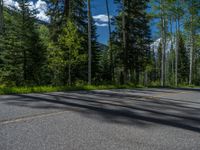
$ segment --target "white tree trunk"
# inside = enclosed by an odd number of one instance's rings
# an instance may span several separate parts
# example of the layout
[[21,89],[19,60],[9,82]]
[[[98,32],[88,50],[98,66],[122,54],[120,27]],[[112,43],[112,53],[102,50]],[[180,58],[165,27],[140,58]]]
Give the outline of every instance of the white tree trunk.
[[193,70],[193,41],[191,38],[191,42],[190,55],[190,66],[189,79],[189,85],[193,84],[192,83],[192,78],[193,72],[192,74]]
[[165,79],[166,73],[166,68],[165,70],[166,66],[166,20],[164,15],[163,4],[164,6],[163,2],[164,3],[162,0],[160,1],[161,9],[161,14],[162,14],[161,18],[162,26],[161,28],[162,32],[161,30],[162,38],[162,42],[161,40],[162,44],[162,54],[161,69],[161,86],[165,86],[165,81],[166,77]]
[[191,29],[190,33],[191,31],[190,35],[191,33],[190,38],[190,65],[189,80],[189,85],[193,84],[192,83],[193,69],[193,58],[194,44],[193,28],[193,15],[192,13],[191,20]]
[[71,49],[69,49],[69,58],[68,71],[68,85],[72,86],[71,85]]
[[179,32],[177,28],[177,24],[176,26],[176,51],[175,56],[176,54],[175,59],[175,86],[178,86],[178,56],[179,42],[179,36],[178,32]]

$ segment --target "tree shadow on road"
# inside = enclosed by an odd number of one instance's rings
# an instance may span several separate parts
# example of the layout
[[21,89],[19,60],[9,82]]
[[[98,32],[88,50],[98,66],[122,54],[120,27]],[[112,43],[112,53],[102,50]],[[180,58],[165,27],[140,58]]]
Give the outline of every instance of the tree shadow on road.
[[151,97],[138,95],[124,94],[119,92],[117,93],[97,91],[92,91],[88,92],[71,92],[67,93],[61,92],[62,93],[39,94],[18,95],[13,98],[0,101],[9,105],[13,105],[21,107],[28,107],[32,109],[41,109],[65,111],[70,111],[78,113],[81,115],[104,122],[115,123],[127,125],[135,125],[139,127],[150,127],[158,125],[164,125],[192,131],[200,133],[200,104],[196,104],[188,102],[187,103],[171,99]]

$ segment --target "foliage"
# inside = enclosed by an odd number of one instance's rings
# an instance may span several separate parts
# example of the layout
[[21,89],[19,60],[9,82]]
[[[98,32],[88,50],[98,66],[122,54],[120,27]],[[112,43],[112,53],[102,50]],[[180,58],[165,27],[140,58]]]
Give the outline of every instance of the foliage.
[[[113,16],[112,23],[113,29],[108,42],[108,46],[98,42],[97,28],[92,17],[91,18],[92,75],[92,82],[94,86],[86,86],[88,73],[88,26],[87,5],[86,0],[66,1],[46,0],[48,7],[49,22],[44,22],[40,21],[36,18],[37,10],[30,10],[30,0],[16,0],[19,4],[20,9],[14,8],[5,8],[0,4],[0,84],[5,85],[0,87],[0,94],[13,93],[46,92],[84,89],[89,90],[93,89],[116,88],[130,88],[139,85],[147,85],[159,86],[163,79],[167,85],[172,86],[176,85],[176,76],[177,78],[177,86],[185,86],[190,83],[192,85],[200,85],[200,38],[199,33],[200,21],[198,0],[186,0],[184,4],[179,0],[146,0],[115,0],[116,5],[119,5],[116,16]],[[156,48],[152,47],[152,39],[150,29],[151,21],[155,21],[157,25],[153,32],[158,32],[159,42]],[[104,86],[98,86],[96,85],[107,84]],[[104,6],[107,7],[105,0]]]
[[[121,1],[117,1],[123,7],[124,7],[119,13],[119,15],[115,18],[116,22],[116,27],[114,36],[115,36],[113,40],[117,47],[118,51],[118,57],[121,63],[123,64],[124,72],[123,74],[126,79],[129,79],[125,82],[129,81],[136,82],[134,83],[139,83],[140,76],[142,72],[144,72],[147,65],[149,61],[150,53],[150,35],[149,22],[146,11],[147,7],[147,0],[137,1],[132,0],[130,1],[126,0],[122,3]],[[125,31],[122,31],[123,21],[123,16],[122,14],[126,15],[125,16]],[[126,41],[123,41],[122,36],[122,32],[126,33],[125,37]],[[128,77],[128,74],[130,74],[131,77]]]
[[6,82],[10,84],[11,83],[15,85],[26,85],[39,84],[42,79],[42,67],[45,61],[45,53],[46,49],[43,46],[38,32],[37,27],[35,16],[35,11],[29,10],[28,3],[27,1],[19,1],[20,9],[13,11],[12,16],[9,9],[5,9],[5,31],[0,38],[1,43],[0,45],[2,53],[1,52],[2,67],[0,68],[1,74],[1,82]]
[[24,87],[12,87],[0,86],[0,95],[7,94],[20,94],[35,93],[39,93],[56,92],[75,91],[80,90],[88,90],[86,91],[95,90],[118,89],[124,89],[141,88],[144,86],[127,85],[93,85],[82,85],[78,86],[42,86]]

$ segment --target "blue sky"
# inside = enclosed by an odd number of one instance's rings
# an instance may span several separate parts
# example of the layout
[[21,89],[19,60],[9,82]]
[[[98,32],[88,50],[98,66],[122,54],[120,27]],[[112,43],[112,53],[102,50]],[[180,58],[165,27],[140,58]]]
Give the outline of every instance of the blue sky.
[[[108,26],[107,24],[108,20],[106,8],[106,1],[104,0],[91,0],[92,15],[94,19],[96,22],[98,38],[98,41],[102,43],[107,44],[109,35],[108,34]],[[45,13],[47,9],[47,6],[44,0],[32,0],[30,8],[37,9],[39,13],[38,13],[37,17],[42,20],[47,21],[48,21],[48,18]],[[110,15],[112,16],[116,16],[117,14],[117,6],[118,5],[114,4],[114,0],[108,0],[110,11]],[[17,2],[14,0],[4,0],[5,5],[10,6],[10,5],[12,6],[19,7]],[[151,28],[152,32],[156,30],[155,25],[152,25]]]
[[[103,15],[107,15],[106,6],[105,0],[92,0],[91,6],[92,8],[92,15],[94,16]],[[106,44],[107,44],[108,38],[108,26],[97,26],[97,34],[99,35],[98,40],[103,43]],[[110,8],[110,14],[111,16],[115,16],[117,14],[116,9],[117,11],[117,7],[114,3],[114,0],[108,0]]]
[[[107,15],[105,0],[92,0],[92,4],[91,4],[92,10],[92,14],[93,16],[104,15],[102,14]],[[108,26],[97,26],[97,34],[99,35],[98,40],[102,43],[107,44],[109,35],[108,34]],[[108,0],[110,9],[110,14],[111,16],[115,16],[117,15],[117,11],[118,7],[117,4],[114,3],[114,0]],[[158,36],[156,32],[157,31],[156,24],[158,21],[159,20],[154,20],[153,22],[152,20],[150,27],[151,27],[152,37],[154,39],[158,38]],[[149,11],[151,10],[150,8]]]

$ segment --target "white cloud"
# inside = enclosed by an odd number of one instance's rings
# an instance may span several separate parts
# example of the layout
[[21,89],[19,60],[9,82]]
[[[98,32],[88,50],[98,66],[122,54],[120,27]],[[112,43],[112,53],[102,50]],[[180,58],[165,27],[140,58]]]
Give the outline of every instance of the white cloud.
[[41,11],[38,15],[37,13],[37,18],[40,20],[47,22],[49,22],[49,17],[44,13],[46,12]]
[[93,17],[95,21],[104,22],[108,22],[108,16],[103,14],[98,15],[94,16]]
[[46,2],[42,0],[38,0],[35,4],[34,6],[36,10],[37,9],[39,13],[37,14],[37,18],[44,21],[48,22],[49,21],[49,17],[46,15],[47,7],[47,3]]
[[46,2],[42,0],[38,0],[35,5],[35,8],[41,11],[47,11],[47,3]]
[[105,23],[100,23],[96,22],[95,25],[101,27],[107,27],[109,25]]
[[[109,19],[107,15],[103,14],[98,14],[100,15],[93,16],[93,20],[94,19],[96,23],[94,24],[97,26],[104,27],[108,26],[107,22],[108,24],[108,19]],[[110,18],[112,18],[111,16]]]
[[4,4],[6,7],[10,7],[10,8],[14,7],[19,9],[19,3],[13,0],[3,0]]
[[29,9],[31,10],[35,9],[35,6],[33,2],[31,2],[33,1],[29,2]]
[[[34,4],[32,0],[29,4],[29,9],[31,10],[35,10],[35,8],[38,12],[36,16],[39,20],[45,21],[48,22],[49,20],[49,18],[46,14],[47,8],[47,4],[46,2],[42,0],[39,0],[35,3]],[[6,7],[13,8],[13,7],[19,9],[20,9],[19,7],[19,3],[14,0],[4,0],[4,4]]]

